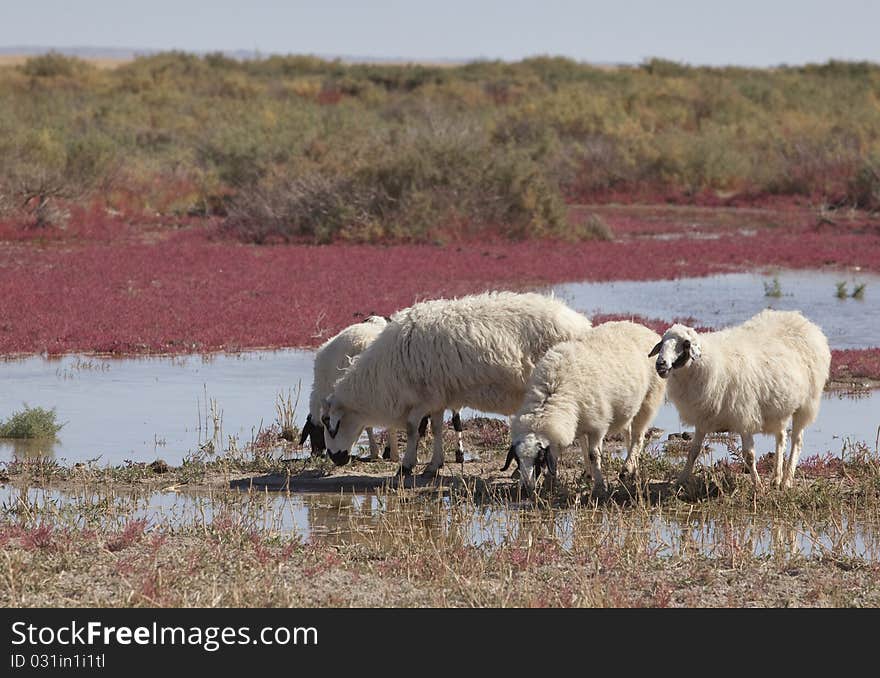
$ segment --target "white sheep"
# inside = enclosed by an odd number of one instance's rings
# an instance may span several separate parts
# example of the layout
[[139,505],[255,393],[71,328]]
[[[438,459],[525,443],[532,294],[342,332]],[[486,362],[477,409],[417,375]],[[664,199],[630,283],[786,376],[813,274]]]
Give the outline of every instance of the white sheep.
[[[430,415],[433,431],[440,431],[443,410],[468,406],[491,413],[512,414],[521,406],[527,382],[535,365],[551,345],[583,335],[591,329],[590,321],[555,298],[532,293],[491,292],[454,299],[441,299],[423,302],[398,312],[376,340],[354,360],[323,405],[323,422],[330,437],[331,454],[346,455],[365,425],[372,424],[407,428],[407,449],[399,472],[409,475],[417,462],[418,425],[425,413]],[[434,476],[443,464],[442,437],[435,434],[432,459],[424,473]]]
[[555,475],[559,452],[579,438],[585,463],[593,480],[593,491],[600,494],[606,490],[601,468],[602,442],[607,434],[623,431],[628,454],[621,477],[635,473],[647,429],[663,400],[665,385],[644,351],[661,338],[657,333],[639,324],[624,321],[603,323],[582,338],[558,344],[549,349],[536,367],[529,382],[524,403],[512,420],[511,429],[512,442],[503,471],[514,460],[518,462],[521,485],[531,493],[542,469],[546,465],[549,475]]
[[[315,355],[312,386],[310,394],[309,413],[301,432],[300,445],[309,437],[313,454],[323,453],[326,448],[324,430],[321,420],[321,406],[324,398],[329,395],[335,383],[350,364],[352,359],[372,343],[390,321],[387,317],[372,315],[362,321],[346,328],[320,346]],[[460,462],[464,461],[464,449],[462,437],[462,427],[459,413],[455,411],[452,419],[454,428],[457,433],[458,441],[456,460]],[[383,456],[398,462],[397,433],[393,428],[387,431],[388,445]],[[378,459],[380,455],[372,427],[366,427],[371,459]],[[420,425],[420,430],[423,434],[427,422],[425,418]]]
[[[803,429],[817,417],[824,386],[829,375],[831,356],[827,339],[820,328],[795,311],[765,310],[739,326],[719,331],[698,334],[694,329],[680,324],[671,325],[649,355],[655,356],[658,375],[668,379],[667,392],[684,422],[696,426],[686,465],[678,479],[683,485],[690,477],[695,460],[708,433],[727,431],[739,433],[742,439],[743,455],[756,487],[760,486],[755,457],[754,433],[775,434],[776,441],[774,485],[792,487],[796,467],[803,443]],[[790,419],[792,428],[791,453],[783,471],[783,460],[787,425]]]

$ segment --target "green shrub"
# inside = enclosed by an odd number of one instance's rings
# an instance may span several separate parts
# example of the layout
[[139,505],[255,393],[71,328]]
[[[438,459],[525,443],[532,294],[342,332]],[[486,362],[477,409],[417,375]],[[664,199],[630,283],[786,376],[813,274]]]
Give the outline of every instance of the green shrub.
[[0,422],[0,438],[27,439],[54,439],[63,425],[56,422],[56,413],[54,408],[49,410],[39,407],[31,408],[25,403],[22,410],[15,412],[6,421]]
[[374,147],[369,156],[346,172],[333,175],[318,171],[300,175],[274,174],[234,200],[226,228],[250,242],[307,239],[325,243],[336,237],[358,241],[387,237],[406,240],[424,240],[437,237],[436,228],[469,232],[498,227],[512,237],[565,234],[565,209],[558,189],[545,175],[541,166],[526,154],[490,144],[479,135],[447,130],[411,129]]
[[21,67],[22,72],[29,76],[39,78],[67,77],[72,78],[94,70],[93,66],[84,60],[74,57],[68,57],[51,51],[45,54],[29,58]]

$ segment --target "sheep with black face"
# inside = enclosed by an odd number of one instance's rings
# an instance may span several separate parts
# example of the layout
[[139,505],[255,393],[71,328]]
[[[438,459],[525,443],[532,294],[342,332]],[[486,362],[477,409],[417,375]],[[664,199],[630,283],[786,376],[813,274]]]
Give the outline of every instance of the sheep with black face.
[[629,452],[621,478],[635,475],[646,432],[662,402],[665,386],[644,351],[660,338],[658,334],[641,325],[630,322],[609,322],[596,327],[582,338],[554,345],[538,363],[529,381],[524,403],[512,420],[511,429],[512,442],[503,471],[514,461],[518,463],[521,486],[531,493],[545,467],[549,476],[555,476],[559,452],[578,438],[595,494],[602,494],[606,489],[601,467],[603,439],[608,434],[622,431]]
[[[313,455],[323,454],[326,448],[324,427],[321,422],[321,405],[323,400],[332,390],[334,384],[342,375],[344,369],[348,367],[353,357],[359,354],[370,345],[390,321],[387,317],[372,315],[360,322],[345,328],[319,347],[315,355],[308,416],[302,430],[299,442],[301,446],[309,438]],[[383,456],[397,461],[398,457],[396,430],[388,430],[388,445]],[[371,459],[377,459],[380,455],[372,428],[367,428]]]
[[[323,422],[330,438],[327,445],[332,454],[345,455],[365,427],[372,424],[407,428],[407,450],[399,469],[402,474],[410,474],[417,461],[418,427],[427,412],[435,432],[441,430],[443,410],[468,406],[487,412],[512,415],[522,403],[527,381],[536,363],[552,345],[590,332],[590,321],[557,299],[537,294],[494,292],[454,299],[440,299],[419,303],[394,315],[391,322],[365,351],[355,358],[323,405]],[[444,463],[441,436],[435,434],[433,455],[425,473],[435,475]]]
[[[776,486],[791,487],[802,446],[804,429],[818,414],[823,389],[829,375],[831,356],[827,339],[821,329],[796,311],[765,310],[738,326],[715,332],[698,333],[692,328],[679,324],[672,325],[648,355],[656,358],[656,372],[668,381],[667,392],[684,422],[696,426],[685,467],[679,477],[680,484],[688,481],[706,435],[713,432],[731,431],[741,435],[743,456],[756,487],[761,485],[756,465],[754,434],[761,433],[774,435],[776,440],[774,482]],[[788,422],[792,429],[790,454],[787,463],[783,464]]]

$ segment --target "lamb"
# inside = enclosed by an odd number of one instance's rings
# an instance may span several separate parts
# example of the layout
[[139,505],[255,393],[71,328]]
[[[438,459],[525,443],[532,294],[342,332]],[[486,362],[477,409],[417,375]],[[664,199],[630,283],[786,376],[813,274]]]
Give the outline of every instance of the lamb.
[[[418,424],[426,412],[430,415],[433,431],[439,431],[444,409],[458,410],[466,405],[487,412],[512,415],[522,402],[531,372],[544,353],[556,343],[582,336],[592,328],[588,319],[556,299],[533,293],[491,292],[454,299],[440,299],[423,302],[397,313],[375,341],[353,361],[326,400],[322,411],[333,454],[346,454],[365,425],[374,424],[407,428],[407,450],[398,472],[408,476],[417,462]],[[435,475],[443,465],[442,437],[435,434],[432,458],[424,474]]]
[[537,364],[529,382],[524,403],[512,420],[511,429],[512,442],[503,471],[515,460],[518,464],[522,488],[531,493],[544,465],[551,477],[555,475],[559,452],[579,438],[583,457],[593,481],[593,493],[602,494],[606,489],[601,469],[602,441],[607,434],[623,431],[628,454],[621,477],[635,474],[646,431],[663,401],[665,383],[658,375],[644,351],[660,339],[658,334],[639,324],[624,321],[601,324],[583,338],[558,344],[552,347]]
[[[648,356],[657,356],[656,369],[660,376],[668,379],[668,394],[684,422],[696,426],[686,465],[679,477],[679,484],[687,483],[706,434],[712,432],[731,431],[740,433],[744,457],[757,490],[761,485],[756,466],[754,439],[756,433],[772,434],[776,437],[775,470],[772,480],[776,487],[791,488],[803,441],[803,429],[817,417],[824,386],[829,376],[831,356],[827,339],[820,328],[796,311],[764,310],[741,325],[719,331],[698,334],[694,329],[680,324],[671,326]],[[790,455],[783,469],[783,460],[787,425],[790,419],[792,430]]]
[[[309,412],[301,433],[299,444],[303,444],[308,436],[313,454],[321,454],[326,448],[323,425],[321,423],[321,405],[323,400],[332,390],[333,386],[353,357],[361,353],[381,332],[390,321],[388,317],[372,315],[363,320],[344,329],[323,344],[315,354],[312,386],[310,395]],[[457,411],[453,413],[452,421],[458,437],[456,460],[460,462],[464,461],[464,450],[460,415]],[[388,446],[384,452],[383,457],[398,461],[397,434],[396,429],[388,429]],[[371,459],[379,459],[379,450],[372,428],[367,426],[366,430],[369,443]],[[427,422],[423,420],[420,425],[420,431],[424,432]]]

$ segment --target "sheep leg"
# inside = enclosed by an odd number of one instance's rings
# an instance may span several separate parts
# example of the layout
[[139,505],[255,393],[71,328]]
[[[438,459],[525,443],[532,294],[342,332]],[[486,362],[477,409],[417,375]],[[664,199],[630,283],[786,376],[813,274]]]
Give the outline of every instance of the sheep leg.
[[690,479],[696,459],[702,450],[702,446],[707,432],[696,429],[694,435],[688,454],[688,458],[684,467],[677,479],[678,485],[685,485]]
[[601,469],[602,443],[604,436],[604,432],[596,432],[588,434],[589,446],[588,456],[593,478],[593,494],[604,494],[606,490],[606,486]]
[[783,425],[782,430],[776,433],[775,464],[775,470],[771,479],[774,485],[778,488],[782,485],[786,441],[787,435],[786,430]]
[[434,477],[438,474],[444,463],[443,442],[443,416],[444,410],[431,413],[430,418],[433,437],[433,451],[432,458],[430,462],[423,472],[423,475],[427,477]]
[[452,420],[453,427],[457,435],[456,463],[464,463],[464,458],[465,452],[462,433],[463,429],[459,411],[453,411]]
[[624,442],[627,449],[627,455],[623,469],[619,474],[619,479],[624,480],[628,477],[635,477],[637,471],[641,445],[644,439],[644,433],[634,431],[636,425],[633,420],[624,430]]
[[650,424],[653,420],[657,411],[662,403],[665,390],[662,385],[655,384],[649,391],[630,425],[628,445],[632,445],[625,463],[624,472],[632,476],[637,474],[640,455],[644,450],[646,433]]
[[742,447],[742,454],[744,461],[748,467],[751,476],[756,490],[760,489],[762,485],[756,466],[756,458],[754,442],[754,436],[751,434],[741,433]]
[[397,438],[397,431],[394,427],[387,430],[388,443],[383,453],[383,458],[392,460],[393,461],[399,461],[398,445]]
[[802,417],[796,412],[792,420],[791,451],[788,459],[786,463],[782,480],[782,486],[787,489],[793,487],[794,477],[799,457],[801,453],[803,445],[803,430],[806,424]]
[[589,448],[590,448],[588,435],[586,433],[580,437],[580,445],[585,467],[584,476],[592,481],[593,475],[592,463],[590,459]]
[[417,454],[420,438],[424,431],[421,425],[423,417],[421,411],[412,411],[408,417],[406,425],[407,441],[406,451],[403,460],[400,465],[399,472],[400,475],[411,475],[414,468],[418,462]]
[[377,442],[376,442],[374,434],[372,427],[366,427],[366,433],[369,441],[370,457],[371,460],[377,460],[380,456]]

